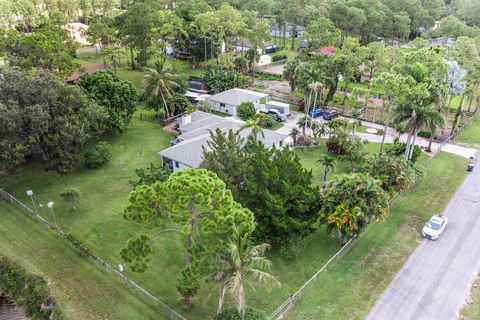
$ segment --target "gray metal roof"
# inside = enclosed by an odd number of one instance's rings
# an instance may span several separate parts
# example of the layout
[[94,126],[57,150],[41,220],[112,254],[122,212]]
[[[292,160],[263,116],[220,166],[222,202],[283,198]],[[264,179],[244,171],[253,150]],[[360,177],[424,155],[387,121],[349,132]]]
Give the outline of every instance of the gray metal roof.
[[262,98],[268,97],[270,95],[268,94],[238,88],[235,88],[207,97],[208,100],[216,102],[223,103],[229,105],[237,106],[242,103],[248,101],[253,102],[257,101]]
[[[195,168],[200,166],[200,165],[203,160],[203,151],[202,146],[204,146],[208,149],[207,141],[210,139],[210,132],[219,128],[226,134],[231,130],[235,132],[239,131],[244,122],[242,121],[229,118],[224,118],[208,114],[209,118],[213,118],[217,121],[210,123],[210,124],[185,133],[178,137],[185,140],[176,145],[159,152],[160,156],[165,157]],[[271,147],[275,144],[285,139],[288,135],[265,129],[263,130],[265,137],[258,136],[257,138],[264,143],[267,148]],[[206,119],[204,115],[196,117],[194,115],[200,112],[194,112],[192,115],[192,120],[202,118],[204,119],[197,121],[197,124],[203,122],[204,124]],[[251,129],[250,128],[240,131],[240,136],[246,138],[251,133]],[[194,124],[195,122],[190,123]]]

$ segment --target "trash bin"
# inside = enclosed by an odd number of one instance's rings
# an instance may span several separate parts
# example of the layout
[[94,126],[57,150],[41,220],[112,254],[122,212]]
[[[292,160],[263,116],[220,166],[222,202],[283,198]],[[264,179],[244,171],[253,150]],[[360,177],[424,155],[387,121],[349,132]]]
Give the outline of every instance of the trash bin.
[[474,167],[474,164],[468,164],[467,170],[468,172],[472,172]]

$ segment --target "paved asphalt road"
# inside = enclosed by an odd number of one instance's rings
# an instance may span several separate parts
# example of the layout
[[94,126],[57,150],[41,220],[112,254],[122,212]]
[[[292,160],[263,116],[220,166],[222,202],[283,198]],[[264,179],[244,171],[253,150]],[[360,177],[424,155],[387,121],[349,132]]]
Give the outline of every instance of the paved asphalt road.
[[395,277],[393,281],[376,303],[365,320],[456,320],[480,268],[480,158],[476,164],[475,172],[470,173],[449,203],[444,214],[449,217],[448,225],[438,241],[431,241],[424,239]]

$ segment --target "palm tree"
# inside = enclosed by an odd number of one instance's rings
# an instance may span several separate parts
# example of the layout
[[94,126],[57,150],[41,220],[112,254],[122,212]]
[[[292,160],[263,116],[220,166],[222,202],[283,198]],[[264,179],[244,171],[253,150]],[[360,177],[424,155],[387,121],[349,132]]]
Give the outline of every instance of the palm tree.
[[326,122],[320,122],[322,123],[318,123],[314,130],[314,136],[320,138],[328,133],[328,126]]
[[[165,58],[163,61],[157,60],[152,67],[147,67],[143,68],[144,72],[143,85],[145,93],[148,96],[157,99],[161,96],[165,110],[167,119],[170,117],[170,112],[165,97],[171,97],[173,93],[173,88],[180,88],[180,81],[179,76],[173,73],[173,70],[171,65],[165,62]],[[159,105],[157,108],[157,117],[159,113]]]
[[256,140],[258,135],[259,135],[263,138],[265,138],[265,134],[258,118],[252,120],[248,120],[244,125],[242,125],[239,131],[242,131],[250,128],[251,130],[250,136],[254,138]]
[[429,143],[427,149],[428,152],[431,152],[431,150],[433,139],[437,132],[438,128],[442,128],[443,129],[445,125],[445,120],[443,116],[442,116],[440,112],[438,112],[430,114],[430,116],[427,120],[427,126],[429,129],[431,134],[429,139]]
[[[309,85],[310,88],[314,94],[314,100],[313,109],[313,113],[314,113],[317,107],[318,96],[320,95],[320,101],[322,94],[324,85],[322,83],[318,82],[314,82]],[[310,124],[310,130],[313,130],[313,124],[314,120],[312,116],[312,120]],[[307,114],[306,112],[306,116],[309,116],[308,112]]]
[[316,161],[318,162],[322,165],[323,165],[324,169],[323,184],[322,189],[324,192],[327,184],[327,176],[330,170],[333,170],[335,165],[335,159],[331,157],[326,154],[322,154],[322,156]]
[[217,309],[217,316],[220,320],[225,294],[228,289],[234,296],[237,309],[243,317],[246,304],[245,301],[245,285],[248,284],[254,287],[251,279],[267,285],[274,284],[279,285],[279,281],[267,272],[271,266],[271,262],[263,256],[271,246],[265,243],[257,245],[252,245],[251,237],[255,229],[255,225],[243,229],[234,226],[231,236],[226,246],[225,250],[213,253],[213,257],[208,257],[213,265],[213,271],[205,277],[205,281],[218,282],[220,285],[220,294]]
[[293,142],[294,147],[297,143],[297,140],[298,136],[300,133],[300,132],[297,128],[293,127],[295,128],[292,128],[289,135],[290,135],[291,138],[292,136]]
[[409,128],[406,146],[405,157],[408,161],[412,157],[416,139],[418,132],[423,128],[430,128],[429,123],[431,119],[440,117],[437,111],[430,105],[425,105],[413,103],[409,103],[407,104],[399,105],[395,110],[395,115],[393,123],[397,124],[402,124]]

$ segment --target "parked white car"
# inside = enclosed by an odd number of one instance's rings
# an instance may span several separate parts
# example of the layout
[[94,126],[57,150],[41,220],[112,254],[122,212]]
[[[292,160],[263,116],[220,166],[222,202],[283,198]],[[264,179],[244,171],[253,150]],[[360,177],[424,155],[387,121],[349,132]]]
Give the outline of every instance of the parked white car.
[[445,230],[448,220],[448,218],[440,214],[438,215],[434,215],[425,225],[422,231],[422,236],[428,239],[433,240],[437,240],[442,232]]

